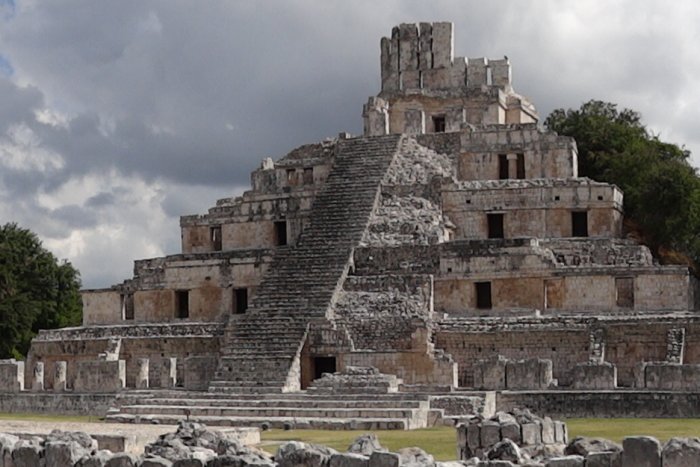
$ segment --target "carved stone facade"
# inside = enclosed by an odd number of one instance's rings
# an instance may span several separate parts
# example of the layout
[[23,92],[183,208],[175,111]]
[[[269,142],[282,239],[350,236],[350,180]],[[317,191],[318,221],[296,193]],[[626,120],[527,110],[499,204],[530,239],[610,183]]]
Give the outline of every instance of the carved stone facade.
[[[44,362],[47,390],[54,388],[54,367],[67,361],[66,388],[81,386],[81,368],[107,368],[108,363],[93,363],[115,338],[121,342],[114,360],[125,370],[126,387],[158,384],[228,392],[277,391],[291,392],[308,388],[325,373],[341,372],[350,367],[370,367],[401,379],[404,385],[465,386],[484,385],[484,368],[475,362],[503,355],[514,362],[533,361],[547,369],[537,387],[572,384],[572,374],[589,374],[593,385],[634,385],[634,370],[642,361],[671,361],[676,365],[700,363],[700,325],[695,315],[698,286],[686,267],[659,265],[646,247],[623,237],[623,194],[616,186],[578,177],[576,142],[540,128],[534,106],[513,90],[509,61],[454,57],[452,23],[401,24],[381,41],[382,91],[364,106],[365,135],[356,138],[346,135],[297,148],[276,162],[267,158],[251,176],[252,188],[238,197],[221,199],[204,214],[181,217],[182,254],[136,261],[133,278],[107,289],[84,291],[84,327],[40,333],[33,342],[27,367]],[[503,364],[504,385],[510,370],[512,388],[520,366]],[[656,369],[646,366],[647,386]]]

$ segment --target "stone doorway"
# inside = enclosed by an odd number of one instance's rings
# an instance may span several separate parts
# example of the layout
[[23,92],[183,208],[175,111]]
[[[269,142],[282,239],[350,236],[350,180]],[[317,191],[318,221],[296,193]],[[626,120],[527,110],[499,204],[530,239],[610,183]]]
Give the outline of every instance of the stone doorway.
[[336,373],[336,357],[331,357],[325,356],[323,357],[313,357],[313,380],[320,378],[324,373]]

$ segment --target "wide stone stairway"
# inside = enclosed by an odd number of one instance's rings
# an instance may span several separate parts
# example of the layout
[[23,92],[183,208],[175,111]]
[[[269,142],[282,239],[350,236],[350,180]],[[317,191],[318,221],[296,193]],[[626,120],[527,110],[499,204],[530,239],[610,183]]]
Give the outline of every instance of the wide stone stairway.
[[285,392],[299,389],[298,355],[303,344],[309,323],[315,320],[324,320],[346,275],[352,250],[361,239],[377,201],[380,183],[398,149],[401,137],[397,135],[380,137],[347,139],[338,144],[333,165],[325,184],[317,195],[313,205],[310,223],[303,231],[296,246],[280,247],[246,314],[230,318],[225,329],[217,372],[210,384],[210,392],[244,393],[249,392]]

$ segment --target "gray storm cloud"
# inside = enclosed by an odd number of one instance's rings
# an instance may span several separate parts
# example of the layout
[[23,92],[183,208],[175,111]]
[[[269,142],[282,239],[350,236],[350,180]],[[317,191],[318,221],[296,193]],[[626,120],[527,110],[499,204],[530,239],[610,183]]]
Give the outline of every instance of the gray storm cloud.
[[107,286],[129,275],[133,258],[177,252],[179,246],[178,215],[204,211],[219,198],[233,195],[248,186],[249,174],[264,156],[280,157],[297,145],[336,135],[339,131],[361,132],[361,104],[379,89],[379,39],[400,22],[448,20],[455,22],[455,53],[471,57],[508,55],[512,63],[516,90],[534,100],[543,118],[557,107],[576,107],[593,97],[642,111],[646,123],[664,139],[683,144],[700,156],[698,89],[695,85],[700,68],[696,31],[700,12],[695,2],[601,1],[353,1],[206,2],[195,8],[189,3],[162,1],[101,2],[73,0],[62,2],[21,1],[13,9],[0,0],[0,56],[11,66],[0,68],[0,221],[16,221],[37,231],[58,256],[70,259],[81,269],[86,287]]

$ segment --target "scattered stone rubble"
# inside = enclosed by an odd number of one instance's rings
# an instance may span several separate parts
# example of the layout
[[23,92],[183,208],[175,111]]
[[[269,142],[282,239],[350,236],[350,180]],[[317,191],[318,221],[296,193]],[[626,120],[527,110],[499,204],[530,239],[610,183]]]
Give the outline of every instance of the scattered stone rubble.
[[[220,432],[211,431],[200,423],[180,422],[177,431],[160,436],[156,441],[146,446],[141,456],[98,449],[97,442],[85,433],[55,431],[43,438],[20,439],[16,436],[0,433],[0,467],[243,467],[247,466],[266,467],[500,467],[524,466],[539,467],[684,467],[700,465],[700,438],[673,438],[663,446],[654,438],[643,436],[625,438],[622,446],[607,440],[578,437],[565,446],[566,428],[563,423],[535,416],[525,410],[517,410],[510,413],[500,413],[488,420],[474,420],[457,428],[461,461],[436,462],[433,456],[416,447],[403,448],[394,453],[382,447],[376,435],[371,433],[360,436],[343,453],[324,446],[294,441],[282,444],[274,456],[260,449],[248,447]],[[478,439],[479,447],[474,451],[479,456],[471,456],[470,443]]]
[[311,393],[360,393],[364,394],[371,393],[393,393],[398,392],[398,388],[402,381],[394,375],[384,374],[380,373],[378,369],[374,367],[363,367],[347,366],[343,372],[329,373],[324,373],[322,377],[314,381],[312,386],[307,389]]

